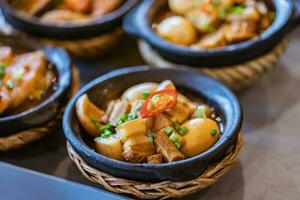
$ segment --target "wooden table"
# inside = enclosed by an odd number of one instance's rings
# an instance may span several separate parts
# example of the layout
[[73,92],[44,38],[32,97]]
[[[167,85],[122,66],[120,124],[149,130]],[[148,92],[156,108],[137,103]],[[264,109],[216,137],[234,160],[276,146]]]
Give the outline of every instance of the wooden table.
[[[299,30],[292,35],[291,43],[287,52],[276,69],[266,76],[251,88],[239,94],[240,99],[244,108],[244,122],[245,144],[240,156],[240,160],[234,168],[214,186],[204,191],[186,198],[187,199],[198,199],[201,197],[206,200],[210,199],[251,200],[255,199],[286,200],[300,200],[300,93],[299,89],[300,85],[300,37],[296,36],[300,34]],[[57,131],[38,142],[23,149],[10,153],[0,155],[1,160],[20,166],[85,184],[94,185],[83,178],[83,177],[67,156],[64,137],[61,131]],[[80,67],[82,82],[85,83],[110,70],[121,67],[144,64],[143,61],[139,55],[134,40],[126,38],[120,47],[116,48],[109,54],[102,58],[95,60],[85,60],[75,59],[75,63]]]

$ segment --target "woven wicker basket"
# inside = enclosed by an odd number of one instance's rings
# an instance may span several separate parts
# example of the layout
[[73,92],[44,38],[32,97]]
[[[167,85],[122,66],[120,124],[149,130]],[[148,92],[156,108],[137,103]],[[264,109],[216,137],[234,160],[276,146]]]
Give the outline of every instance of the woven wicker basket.
[[[80,57],[91,58],[105,54],[108,51],[113,47],[119,42],[123,35],[123,31],[121,27],[119,27],[106,34],[102,34],[98,36],[86,39],[72,40],[46,39],[48,38],[33,38],[45,45],[50,45],[64,48],[73,55]],[[7,35],[23,35],[28,37],[32,37],[31,36],[12,28],[8,23],[6,23],[2,14],[0,10],[0,31]]]
[[[210,68],[203,66],[199,66],[201,72],[219,80],[225,84],[232,89],[236,91],[246,88],[254,84],[260,77],[268,72],[277,65],[276,64],[284,52],[286,48],[288,43],[288,39],[286,38],[278,44],[274,49],[264,55],[250,61],[237,65],[225,67],[217,68]],[[169,61],[160,56],[148,43],[141,39],[138,43],[140,51],[142,55],[146,62],[154,67],[163,68],[189,68],[190,66],[176,64]]]
[[[0,137],[0,152],[5,152],[14,150],[18,149],[35,141],[40,139],[46,135],[50,133],[58,126],[60,122],[61,116],[64,110],[64,107],[62,107],[59,114],[57,116],[53,121],[51,121],[47,124],[40,127],[33,128],[13,134],[8,135],[10,136]],[[80,86],[80,82],[79,73],[78,69],[75,67],[73,67],[72,72],[72,83],[70,93],[68,94],[70,98],[71,97],[77,92]]]
[[109,33],[103,34],[102,34],[98,36],[86,39],[74,40],[70,40],[48,39],[44,38],[40,39],[36,39],[43,44],[47,45],[51,45],[64,48],[70,53],[73,55],[80,57],[91,58],[105,54],[108,51],[118,43],[122,37],[124,31],[120,28],[118,28]]
[[242,133],[240,133],[234,146],[231,152],[224,157],[219,163],[217,163],[210,167],[196,179],[187,181],[179,182],[166,181],[155,183],[148,183],[136,181],[129,180],[115,177],[111,175],[100,171],[88,165],[73,149],[70,144],[67,144],[67,149],[70,157],[84,176],[91,181],[98,184],[103,187],[112,192],[122,194],[134,196],[140,199],[157,199],[178,198],[197,192],[214,184],[226,173],[233,167],[237,160],[240,150],[243,145],[243,140]]

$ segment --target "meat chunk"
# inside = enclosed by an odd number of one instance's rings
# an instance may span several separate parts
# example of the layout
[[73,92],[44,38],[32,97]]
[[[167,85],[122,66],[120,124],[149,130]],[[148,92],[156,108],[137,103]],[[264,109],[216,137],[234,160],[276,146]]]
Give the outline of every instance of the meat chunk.
[[155,133],[159,132],[160,130],[164,128],[172,125],[172,123],[168,117],[164,114],[159,114],[153,117],[152,131]]
[[155,154],[153,155],[148,157],[147,159],[147,163],[150,164],[158,164],[162,163],[162,155],[160,154]]
[[192,47],[201,48],[214,48],[219,47],[227,45],[226,44],[225,36],[223,30],[220,30],[216,32],[211,34],[206,35],[203,37],[201,39],[197,44]]
[[135,120],[129,121],[122,124],[116,127],[116,133],[123,143],[128,139],[131,137],[135,137],[139,135],[143,135],[146,136],[147,132],[146,124],[144,119],[137,119]]
[[170,140],[168,136],[164,131],[165,130],[161,130],[161,131],[157,133],[155,141],[155,145],[157,149],[157,152],[161,153],[165,160],[165,161],[170,162],[171,162],[184,159],[185,158],[183,154],[175,147],[174,143]]
[[225,39],[226,37],[227,42],[232,43],[243,41],[257,36],[256,29],[256,24],[252,22],[248,21],[236,21],[224,26],[226,26],[224,29]]
[[117,100],[116,103],[115,103],[110,116],[109,119],[110,124],[114,125],[115,126],[116,126],[118,121],[119,121],[121,115],[124,114],[128,113],[130,109],[130,105],[128,101],[126,100]]
[[134,137],[131,137],[124,142],[123,147],[124,150],[123,155],[126,161],[134,163],[140,163],[146,161],[148,157],[154,154],[155,153],[155,149],[153,143],[149,140],[147,136],[143,135],[138,135]]
[[197,8],[192,10],[187,13],[187,17],[188,19],[197,29],[199,31],[202,33],[209,33],[214,31],[215,29],[215,25],[217,24],[218,20],[218,13],[215,9],[207,12],[202,11],[202,10]]
[[177,102],[175,106],[167,111],[168,114],[176,119],[177,122],[181,123],[187,120],[188,118],[191,114],[193,110],[190,105],[186,102],[181,100],[182,99],[177,99]]
[[123,160],[123,155],[122,157],[123,149],[123,148],[119,138],[118,138],[113,135],[107,138],[102,138],[100,137],[95,139],[95,150],[99,153],[110,158],[118,160]]

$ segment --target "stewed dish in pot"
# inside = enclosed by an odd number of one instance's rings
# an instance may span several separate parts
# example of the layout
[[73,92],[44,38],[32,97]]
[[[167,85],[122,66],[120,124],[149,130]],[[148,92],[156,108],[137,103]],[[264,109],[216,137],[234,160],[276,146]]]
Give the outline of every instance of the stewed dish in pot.
[[44,22],[56,24],[77,23],[83,23],[91,21],[99,18],[113,11],[123,4],[123,0],[58,0],[60,1],[54,0],[11,0],[10,3],[22,13],[33,16],[37,17]]
[[264,31],[270,27],[273,22],[275,17],[275,13],[272,7],[265,2],[260,0],[168,0],[168,8],[162,10],[159,16],[153,21],[153,28],[159,36],[172,43],[178,45],[187,46],[196,49],[205,49],[221,47],[228,45],[233,44],[258,37]]
[[79,97],[76,103],[76,114],[81,126],[85,131],[86,135],[93,139],[93,142],[89,142],[94,149],[99,153],[110,158],[135,163],[140,163],[157,164],[165,162],[172,162],[195,156],[206,151],[214,145],[220,137],[223,128],[221,119],[216,113],[213,108],[204,103],[198,98],[188,98],[178,91],[172,81],[166,80],[160,83],[148,82],[138,84],[129,88],[117,99],[112,100],[108,102],[106,108],[103,110],[90,101],[86,93]]
[[58,81],[56,77],[56,72],[54,67],[45,57],[44,53],[41,51],[37,51],[26,53],[21,53],[16,52],[9,46],[0,46],[0,117],[14,115],[30,109],[38,105],[48,98],[50,95],[54,93]]

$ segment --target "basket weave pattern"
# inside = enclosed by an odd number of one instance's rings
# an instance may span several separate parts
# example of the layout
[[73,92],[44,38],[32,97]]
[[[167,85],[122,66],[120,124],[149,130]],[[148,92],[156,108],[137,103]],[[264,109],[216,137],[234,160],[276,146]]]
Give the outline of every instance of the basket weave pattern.
[[181,197],[197,192],[214,184],[226,173],[232,168],[237,161],[238,156],[241,148],[243,144],[243,140],[242,133],[240,133],[237,139],[236,143],[231,152],[227,155],[218,163],[214,165],[209,167],[204,173],[194,180],[179,182],[166,181],[155,183],[147,183],[136,181],[129,180],[121,178],[114,177],[111,175],[100,171],[88,165],[73,149],[70,144],[67,144],[67,149],[70,157],[84,176],[91,181],[98,184],[103,187],[112,192],[121,194],[132,195],[140,199],[160,199],[177,198]]
[[[49,122],[49,123],[41,127],[32,128],[27,130],[26,130],[13,134],[4,137],[0,137],[0,152],[5,152],[17,149],[22,147],[30,143],[40,139],[51,132],[51,131],[56,129],[54,128],[58,125],[62,115],[64,108],[61,108],[60,112],[54,120]],[[74,95],[76,93],[80,86],[79,72],[77,68],[73,66],[72,73],[72,84],[70,90],[70,97]]]
[[111,32],[106,34],[102,34],[98,36],[86,39],[76,40],[66,40],[50,39],[42,38],[44,39],[39,39],[40,42],[46,45],[51,45],[60,47],[65,48],[69,52],[74,55],[80,57],[92,58],[105,53],[119,42],[123,34],[123,30],[121,28],[117,28],[117,29]]
[[[227,85],[227,86],[236,91],[243,89],[250,86],[262,76],[276,66],[276,64],[285,50],[288,43],[288,39],[286,38],[272,50],[266,54],[262,56],[247,62],[237,65],[225,67],[217,68],[214,69],[203,66],[198,66],[202,69],[198,69],[203,73],[219,80]],[[140,51],[145,61],[154,67],[163,68],[190,68],[189,66],[176,64],[166,60],[157,53],[146,41],[140,40],[138,43]]]

